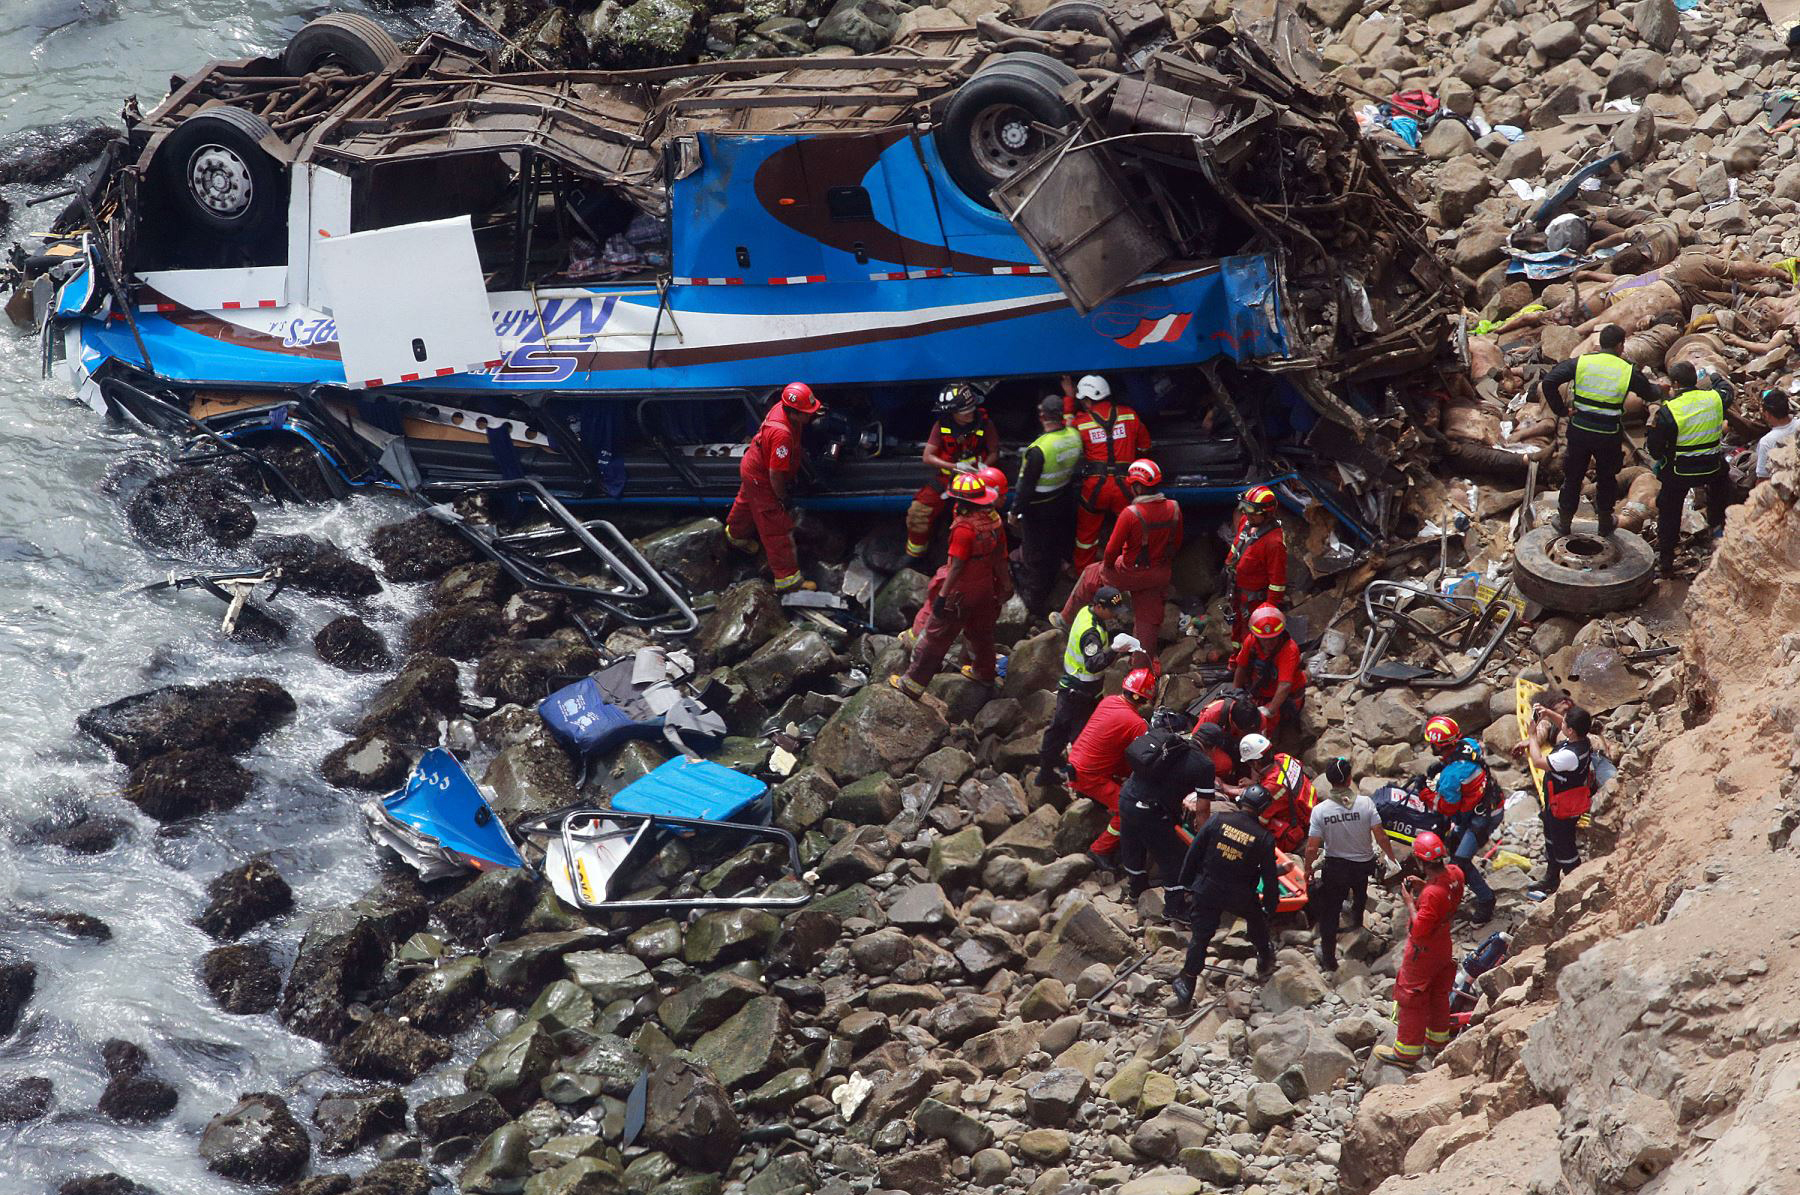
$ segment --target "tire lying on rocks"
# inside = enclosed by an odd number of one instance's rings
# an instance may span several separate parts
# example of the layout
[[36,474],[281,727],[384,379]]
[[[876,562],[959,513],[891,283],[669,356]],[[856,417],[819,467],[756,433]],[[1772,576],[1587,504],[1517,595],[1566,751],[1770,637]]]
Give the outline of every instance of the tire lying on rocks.
[[1073,108],[1060,95],[1064,87],[1079,80],[1074,70],[1055,58],[1032,51],[1004,54],[983,66],[952,98],[937,136],[938,149],[952,178],[970,198],[990,208],[994,205],[989,193],[1050,145],[1052,139],[1037,127],[1062,128],[1074,118]]
[[1524,596],[1550,609],[1577,614],[1597,614],[1636,605],[1646,597],[1655,581],[1655,554],[1649,543],[1634,533],[1618,530],[1609,538],[1600,538],[1591,524],[1575,524],[1571,535],[1563,535],[1550,525],[1531,530],[1518,544],[1514,556],[1515,585]]

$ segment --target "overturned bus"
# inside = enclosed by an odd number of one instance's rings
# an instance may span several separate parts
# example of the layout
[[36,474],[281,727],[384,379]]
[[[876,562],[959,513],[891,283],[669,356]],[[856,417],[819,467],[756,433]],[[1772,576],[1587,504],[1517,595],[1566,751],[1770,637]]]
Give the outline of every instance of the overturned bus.
[[1360,443],[1365,465],[1379,470],[1399,418],[1390,387],[1442,356],[1455,303],[1413,211],[1319,75],[1303,30],[1286,11],[1176,40],[1160,7],[1138,3],[1106,17],[1092,0],[1065,0],[1027,29],[999,23],[911,32],[878,56],[725,61],[623,72],[499,72],[491,55],[436,33],[406,53],[368,18],[332,13],[305,26],[279,56],[208,64],[138,119],[41,248],[18,256],[46,359],[92,405],[149,425],[256,446],[304,441],[334,487],[532,476],[568,500],[706,504],[730,499],[743,439],[783,383],[807,380],[832,408],[808,430],[812,469],[802,504],[828,508],[904,501],[916,484],[933,395],[946,380],[974,380],[1005,431],[1029,439],[1032,409],[1064,373],[1101,373],[1149,418],[1173,495],[1201,499],[1278,470],[1268,452],[1336,457]]

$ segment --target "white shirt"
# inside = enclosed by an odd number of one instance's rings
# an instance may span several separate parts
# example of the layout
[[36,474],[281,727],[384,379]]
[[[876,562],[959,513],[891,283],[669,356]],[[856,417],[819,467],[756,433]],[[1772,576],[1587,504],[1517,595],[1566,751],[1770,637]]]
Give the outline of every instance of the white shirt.
[[1793,437],[1800,428],[1800,424],[1791,420],[1785,425],[1773,428],[1758,440],[1755,457],[1755,472],[1758,479],[1767,479],[1770,475],[1769,459],[1773,449],[1783,442]]
[[1373,800],[1368,795],[1358,794],[1348,807],[1332,799],[1319,799],[1312,812],[1309,827],[1309,836],[1321,838],[1326,857],[1359,862],[1373,861],[1377,851],[1371,834],[1382,824]]

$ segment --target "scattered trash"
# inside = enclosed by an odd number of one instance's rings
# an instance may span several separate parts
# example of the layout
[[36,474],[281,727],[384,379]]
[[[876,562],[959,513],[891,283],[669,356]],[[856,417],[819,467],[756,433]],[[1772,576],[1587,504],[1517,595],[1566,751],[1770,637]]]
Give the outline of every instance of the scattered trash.
[[477,786],[454,756],[441,747],[426,751],[402,789],[387,797],[362,803],[368,834],[376,844],[393,850],[427,882],[475,870],[524,867],[524,862],[513,839]]
[[[166,579],[143,586],[140,592],[170,590],[179,591],[198,588],[228,604],[220,625],[221,633],[229,637],[236,631],[239,621],[256,590],[266,585],[271,588],[259,598],[264,602],[273,600],[283,589],[282,570],[278,565],[262,569],[184,576],[171,572]],[[273,622],[275,617],[264,610],[257,610],[260,616]]]

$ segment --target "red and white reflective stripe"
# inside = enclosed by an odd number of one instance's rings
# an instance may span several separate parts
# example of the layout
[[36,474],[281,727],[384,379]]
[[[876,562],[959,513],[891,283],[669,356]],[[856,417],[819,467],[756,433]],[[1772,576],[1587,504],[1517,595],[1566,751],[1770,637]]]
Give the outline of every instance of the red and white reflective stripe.
[[942,268],[922,269],[869,274],[870,280],[875,281],[885,281],[947,277],[953,275],[950,270]]
[[1047,269],[1040,265],[1016,265],[1012,266],[995,267],[990,270],[993,275],[1026,275],[1047,273]]
[[676,285],[711,286],[724,286],[743,285],[744,279],[740,277],[672,277],[671,282]]
[[393,379],[370,379],[359,382],[346,384],[354,388],[372,389],[386,385],[414,382],[426,377],[443,377],[455,374],[499,367],[503,362],[500,358],[460,368],[453,367],[442,367],[428,374],[414,373],[403,374]]
[[[224,300],[214,305],[203,305],[194,309],[198,310],[224,310],[269,309],[283,306],[283,301],[278,299],[259,299],[257,300]],[[139,303],[136,309],[141,313],[167,314],[181,309],[182,305],[163,298],[153,303]]]
[[801,276],[771,277],[768,281],[770,285],[792,285],[812,283],[821,283],[827,280],[824,275],[804,275]]

